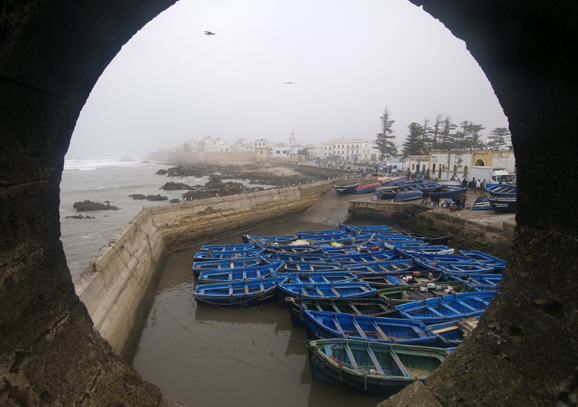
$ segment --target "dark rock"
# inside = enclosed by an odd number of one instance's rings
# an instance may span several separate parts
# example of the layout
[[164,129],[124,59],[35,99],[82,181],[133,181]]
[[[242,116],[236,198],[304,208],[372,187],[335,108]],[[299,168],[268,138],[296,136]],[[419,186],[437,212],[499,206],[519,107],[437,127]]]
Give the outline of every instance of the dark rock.
[[155,174],[156,175],[165,175],[169,172],[168,171],[163,169],[159,169]]
[[166,196],[162,196],[158,194],[156,195],[149,195],[145,198],[149,201],[161,201],[168,200],[168,197]]
[[73,215],[72,216],[68,216],[64,217],[67,219],[71,218],[72,219],[95,219],[95,217],[79,215]]
[[175,199],[172,199],[168,202],[173,203],[178,203],[181,201],[177,198],[173,198]]
[[85,200],[81,202],[77,202],[73,204],[73,208],[77,209],[78,212],[85,211],[108,210],[118,210],[118,207],[109,205],[109,203],[105,204],[89,201],[91,200]]
[[166,190],[191,190],[195,188],[191,186],[183,183],[167,182],[166,184],[161,187],[161,189]]
[[148,198],[145,195],[141,194],[133,194],[128,196],[131,197],[135,200],[143,200]]

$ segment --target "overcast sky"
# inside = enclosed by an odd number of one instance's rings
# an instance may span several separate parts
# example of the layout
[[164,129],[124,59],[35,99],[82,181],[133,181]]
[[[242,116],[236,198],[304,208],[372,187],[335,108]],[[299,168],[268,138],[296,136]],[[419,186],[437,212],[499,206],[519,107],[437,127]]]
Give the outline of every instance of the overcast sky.
[[[461,40],[456,38],[437,20],[405,0],[249,0],[181,0],[137,33],[123,48],[99,79],[79,118],[67,156],[84,158],[145,157],[149,151],[174,148],[184,141],[208,136],[232,141],[238,138],[263,139],[288,143],[292,132],[300,144],[316,143],[336,138],[360,138],[372,141],[380,130],[380,117],[388,106],[398,142],[408,134],[407,126],[414,121],[421,123],[426,117],[434,121],[437,114],[449,115],[455,124],[466,120],[485,126],[484,136],[497,127],[508,127],[508,122],[486,77]],[[212,36],[204,35],[205,29],[214,32]]]

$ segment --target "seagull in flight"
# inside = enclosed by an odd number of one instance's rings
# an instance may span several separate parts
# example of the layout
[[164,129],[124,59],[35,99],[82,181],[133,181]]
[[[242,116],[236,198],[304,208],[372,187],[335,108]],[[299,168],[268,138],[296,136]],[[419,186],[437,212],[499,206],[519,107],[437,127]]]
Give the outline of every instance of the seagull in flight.
[[204,35],[215,35],[215,33],[210,31],[206,31],[205,30]]
[[293,84],[294,84],[297,82],[286,82],[282,84],[290,84],[288,85]]

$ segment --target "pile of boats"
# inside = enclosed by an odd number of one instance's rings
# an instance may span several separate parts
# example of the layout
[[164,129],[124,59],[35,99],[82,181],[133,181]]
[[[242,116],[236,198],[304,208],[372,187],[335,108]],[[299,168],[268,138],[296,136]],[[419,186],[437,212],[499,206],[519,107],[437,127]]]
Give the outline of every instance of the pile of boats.
[[298,231],[295,235],[269,236],[243,235],[244,244],[204,245],[194,257],[193,271],[198,280],[193,296],[198,302],[218,307],[255,306],[276,302],[288,306],[293,326],[304,326],[307,333],[311,376],[344,388],[366,394],[391,396],[415,380],[425,380],[470,333],[496,292],[506,261],[479,251],[461,251],[457,254],[447,246],[448,237],[437,237],[413,231],[399,233],[388,226],[356,226],[340,224],[339,229]]
[[[414,180],[410,180],[406,177],[393,179],[385,178],[365,183],[357,183],[346,185],[336,185],[335,189],[338,194],[351,194],[372,193],[382,199],[402,202],[422,199],[426,191],[431,202],[436,203],[444,199],[454,199],[467,192],[467,187],[463,187],[459,181],[424,182],[424,177],[420,176]],[[474,210],[493,210],[498,214],[515,212],[517,190],[516,186],[501,184],[485,184],[483,192],[488,193],[489,197],[483,196],[477,199],[472,208]]]

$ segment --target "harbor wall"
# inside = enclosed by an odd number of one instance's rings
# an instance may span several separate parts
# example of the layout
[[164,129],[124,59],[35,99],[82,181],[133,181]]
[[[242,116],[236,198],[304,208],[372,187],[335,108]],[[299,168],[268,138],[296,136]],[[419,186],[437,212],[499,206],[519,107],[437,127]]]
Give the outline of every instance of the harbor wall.
[[241,233],[253,227],[282,222],[315,204],[325,192],[333,190],[333,184],[330,180],[283,189],[275,189],[248,194],[192,201],[143,209],[139,214],[92,259],[89,266],[75,282],[76,293],[85,305],[98,331],[111,345],[115,353],[125,356],[130,352],[135,333],[139,331],[155,289],[166,252],[185,249],[195,244],[224,236]]
[[119,234],[109,241],[91,261],[88,267],[75,282],[75,291],[86,307],[98,331],[111,345],[115,353],[125,356],[130,339],[140,328],[139,317],[146,305],[146,300],[151,298],[151,291],[154,292],[162,264],[165,247],[163,237],[159,229],[155,227],[150,209],[144,209],[133,218]]

